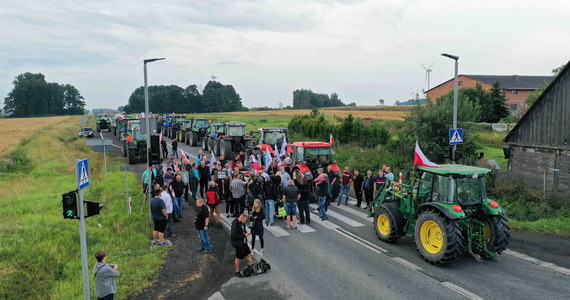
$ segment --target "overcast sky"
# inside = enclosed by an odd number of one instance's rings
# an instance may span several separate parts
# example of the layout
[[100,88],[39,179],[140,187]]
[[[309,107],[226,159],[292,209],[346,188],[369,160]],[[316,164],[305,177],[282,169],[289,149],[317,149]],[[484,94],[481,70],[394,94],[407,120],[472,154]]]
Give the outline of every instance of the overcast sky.
[[445,0],[414,1],[392,0],[238,1],[234,0],[168,1],[117,0],[110,1],[0,0],[0,95],[3,99],[11,89],[13,77],[24,72],[42,72],[50,82],[68,83],[77,87],[85,98],[88,108],[113,108],[126,104],[132,91],[143,84],[143,58],[166,57],[165,61],[149,64],[149,84],[174,84],[184,87],[193,83],[202,88],[214,74],[221,83],[234,85],[247,107],[287,105],[292,104],[292,90],[303,88],[326,94],[336,92],[345,103],[355,102],[359,105],[376,105],[381,98],[389,104],[410,98],[410,94],[426,88],[423,64],[427,66],[434,62],[431,83],[432,87],[453,76],[453,61],[440,56],[444,51],[460,56],[460,74],[494,74],[549,75],[552,69],[570,60],[570,1],[534,0],[469,1]]

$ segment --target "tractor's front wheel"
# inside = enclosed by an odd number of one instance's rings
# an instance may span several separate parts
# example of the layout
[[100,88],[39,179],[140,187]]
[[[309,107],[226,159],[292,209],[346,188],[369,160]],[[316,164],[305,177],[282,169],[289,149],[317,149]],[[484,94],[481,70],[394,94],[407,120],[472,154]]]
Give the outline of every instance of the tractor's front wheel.
[[379,239],[385,242],[391,243],[395,241],[400,238],[403,234],[404,218],[400,210],[395,204],[391,203],[386,204],[382,205],[381,209],[377,211],[374,215],[374,224],[375,232]]
[[427,262],[438,265],[444,264],[457,258],[462,252],[464,243],[464,239],[460,225],[458,221],[449,219],[432,210],[427,210],[420,214],[416,222],[414,233],[415,241],[417,249],[420,254]]
[[128,152],[127,147],[127,142],[128,141],[124,140],[122,142],[122,152],[124,157],[127,157]]
[[135,164],[137,161],[137,150],[135,149],[129,149],[128,152],[127,157],[128,155],[128,160],[129,164]]
[[507,223],[508,222],[503,216],[500,215],[496,216],[488,216],[483,220],[484,226],[484,232],[485,240],[487,244],[487,249],[492,252],[500,254],[505,250],[510,238],[510,228]]

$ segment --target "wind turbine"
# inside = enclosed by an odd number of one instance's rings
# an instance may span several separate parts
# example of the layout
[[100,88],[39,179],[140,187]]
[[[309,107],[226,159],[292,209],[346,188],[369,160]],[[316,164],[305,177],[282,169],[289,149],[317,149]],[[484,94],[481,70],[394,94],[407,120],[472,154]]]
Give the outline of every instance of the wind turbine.
[[434,62],[428,67],[426,68],[422,63],[422,66],[425,70],[426,71],[425,82],[423,83],[427,82],[427,90],[431,89],[430,88],[430,74],[432,71],[431,67],[436,63]]

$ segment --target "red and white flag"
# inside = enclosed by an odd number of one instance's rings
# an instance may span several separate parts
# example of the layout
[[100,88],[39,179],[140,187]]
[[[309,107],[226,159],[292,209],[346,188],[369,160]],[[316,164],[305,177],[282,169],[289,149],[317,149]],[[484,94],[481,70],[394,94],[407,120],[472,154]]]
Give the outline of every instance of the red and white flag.
[[251,160],[253,167],[255,171],[259,171],[261,168],[261,167],[258,161],[257,160],[255,155],[251,155]]
[[183,150],[179,150],[181,151],[181,159],[184,160],[189,160],[189,157],[186,155],[185,154]]
[[415,151],[414,156],[414,164],[418,166],[431,167],[435,168],[439,168],[439,165],[436,164],[430,161],[424,154],[420,148],[418,142],[416,141]]
[[330,136],[329,142],[332,146],[333,145],[335,140],[334,139],[333,135],[331,133]]

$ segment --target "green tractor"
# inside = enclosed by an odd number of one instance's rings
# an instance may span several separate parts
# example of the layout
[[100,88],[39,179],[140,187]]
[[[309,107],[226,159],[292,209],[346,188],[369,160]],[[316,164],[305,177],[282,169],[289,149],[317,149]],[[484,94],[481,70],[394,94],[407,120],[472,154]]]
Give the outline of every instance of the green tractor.
[[375,219],[373,224],[377,237],[384,242],[394,242],[404,235],[414,238],[418,252],[427,262],[437,265],[446,264],[466,252],[479,261],[495,257],[506,249],[510,236],[510,229],[504,216],[505,211],[498,203],[487,198],[484,178],[491,171],[487,169],[462,165],[441,165],[437,168],[419,167],[421,176],[408,185],[388,181],[376,196],[370,214]]
[[146,160],[146,135],[140,132],[140,123],[130,123],[127,129],[127,134],[125,140],[127,156],[129,164],[134,164]]
[[111,131],[110,124],[111,126],[111,119],[109,116],[105,115],[98,115],[96,118],[96,120],[97,132],[106,131]]
[[186,125],[186,130],[184,133],[185,135],[181,141],[186,143],[188,145],[195,146],[199,144],[206,135],[210,126],[210,122],[206,119],[202,118],[194,118],[189,121]]
[[213,124],[210,131],[202,141],[202,148],[209,151],[217,156],[223,155],[228,159],[232,159],[234,154],[240,151],[247,151],[250,147],[253,137],[246,135],[246,123],[240,122],[228,122],[226,123],[219,123]]

